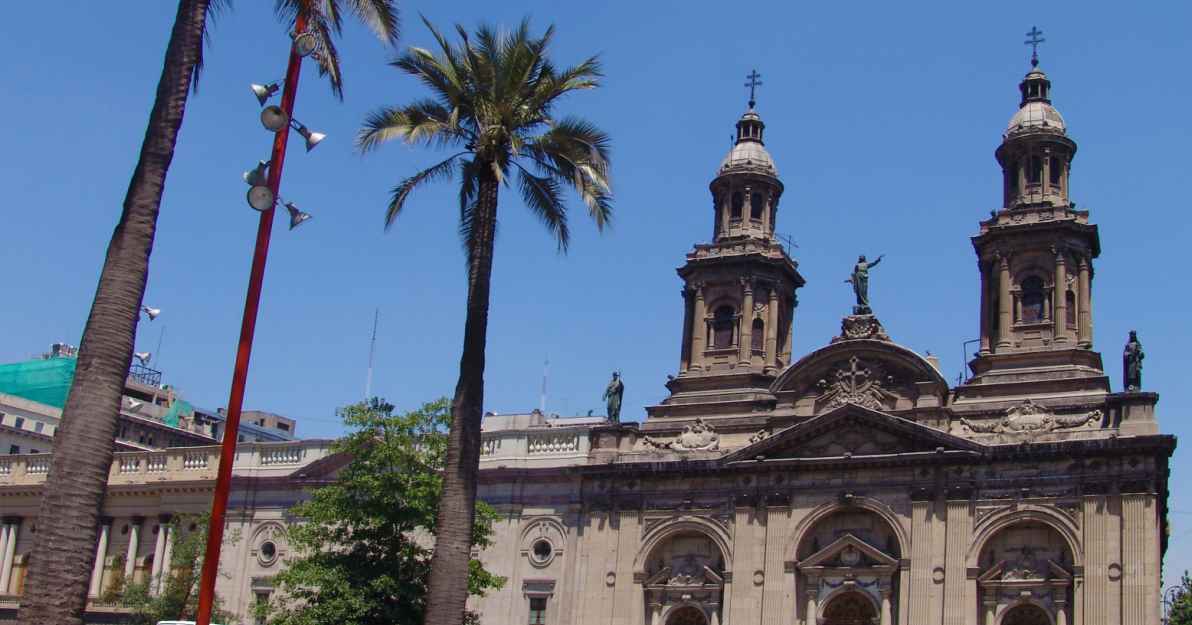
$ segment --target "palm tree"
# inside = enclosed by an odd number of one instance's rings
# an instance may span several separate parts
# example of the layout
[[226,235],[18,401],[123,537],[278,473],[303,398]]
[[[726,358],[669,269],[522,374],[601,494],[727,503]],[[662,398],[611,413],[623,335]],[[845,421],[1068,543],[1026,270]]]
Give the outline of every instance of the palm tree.
[[[110,467],[121,399],[132,355],[162,193],[190,91],[197,86],[210,7],[222,5],[224,0],[180,0],[142,147],[106,257],[80,347],[76,371],[55,438],[54,452],[40,507],[28,581],[18,617],[24,625],[81,625],[95,552],[95,532]],[[301,11],[323,45],[319,65],[337,95],[342,94],[339,59],[330,38],[341,29],[341,3],[337,0],[277,0],[277,14],[291,24]],[[348,7],[388,44],[396,43],[397,17],[392,0],[344,0]]]
[[449,149],[453,155],[401,181],[394,187],[384,220],[388,229],[402,211],[411,193],[425,183],[459,177],[459,229],[467,261],[467,303],[463,350],[453,403],[442,496],[437,513],[437,541],[432,560],[424,622],[430,625],[460,624],[464,617],[481,437],[486,337],[499,189],[513,178],[526,206],[540,219],[565,253],[570,238],[563,189],[575,189],[599,230],[610,223],[609,138],[589,122],[574,117],[555,118],[553,105],[570,92],[597,87],[601,69],[595,56],[566,69],[558,69],[547,55],[554,27],[538,38],[531,37],[527,20],[509,34],[481,25],[472,37],[458,25],[459,42],[452,44],[424,18],[438,45],[438,52],[412,47],[391,64],[418,79],[435,95],[406,105],[379,109],[368,116],[356,142],[362,151],[373,150],[388,139]]

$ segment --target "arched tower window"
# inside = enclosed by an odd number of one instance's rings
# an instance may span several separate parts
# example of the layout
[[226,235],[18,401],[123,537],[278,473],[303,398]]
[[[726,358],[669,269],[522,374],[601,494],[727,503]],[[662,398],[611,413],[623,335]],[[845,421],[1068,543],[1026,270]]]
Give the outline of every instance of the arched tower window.
[[756,192],[751,195],[750,208],[750,216],[752,220],[761,220],[762,218],[764,206],[763,205],[763,197],[761,193]]
[[1070,290],[1065,292],[1066,310],[1066,316],[1065,323],[1069,326],[1075,326],[1077,322],[1077,316],[1076,295]]
[[738,192],[734,192],[732,195],[731,202],[730,219],[735,220],[740,220],[742,217],[742,213],[744,201],[742,193]]
[[1044,301],[1044,284],[1042,279],[1036,276],[1027,277],[1022,283],[1021,288],[1022,293],[1021,298],[1021,321],[1026,323],[1043,321]]
[[751,346],[751,350],[754,352],[759,352],[764,351],[765,339],[765,325],[762,319],[755,319],[752,323]]
[[1059,185],[1062,177],[1062,171],[1063,165],[1061,160],[1057,157],[1050,157],[1050,171],[1049,180],[1051,185]]
[[1037,184],[1041,182],[1043,166],[1042,159],[1038,156],[1031,156],[1029,162],[1029,166],[1027,174],[1027,182],[1030,184]]
[[734,330],[734,322],[735,312],[732,306],[726,305],[722,305],[715,310],[712,323],[713,337],[713,342],[712,347],[715,349],[727,348],[733,346]]

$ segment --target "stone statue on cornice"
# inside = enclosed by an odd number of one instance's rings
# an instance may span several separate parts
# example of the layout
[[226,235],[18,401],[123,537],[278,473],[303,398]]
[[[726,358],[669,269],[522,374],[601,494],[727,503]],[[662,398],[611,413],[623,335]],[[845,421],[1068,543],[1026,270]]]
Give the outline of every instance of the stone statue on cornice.
[[878,265],[885,254],[879,256],[873,261],[869,263],[865,255],[860,255],[851,275],[845,282],[851,283],[856,297],[855,314],[870,314],[871,310],[868,296],[869,276],[869,270]]

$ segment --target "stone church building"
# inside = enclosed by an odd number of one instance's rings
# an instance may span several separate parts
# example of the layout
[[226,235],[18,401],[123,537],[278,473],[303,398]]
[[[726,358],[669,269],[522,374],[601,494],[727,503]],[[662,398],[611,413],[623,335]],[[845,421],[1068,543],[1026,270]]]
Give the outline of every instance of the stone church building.
[[804,356],[790,353],[798,291],[806,281],[774,235],[784,185],[764,144],[765,125],[752,105],[736,124],[736,142],[712,179],[711,242],[697,243],[677,272],[683,283],[683,328],[678,373],[666,383],[670,393],[640,424],[518,415],[485,418],[480,496],[502,513],[493,546],[479,555],[489,569],[508,578],[504,588],[472,602],[485,624],[637,625],[1160,625],[1160,568],[1167,541],[1168,462],[1176,440],[1158,432],[1155,395],[1133,385],[1115,393],[1093,338],[1094,261],[1101,252],[1097,226],[1070,199],[1070,167],[1078,147],[1051,101],[1050,79],[1035,65],[1020,83],[1021,100],[995,153],[1004,178],[1003,206],[978,224],[973,243],[981,304],[973,316],[981,337],[970,380],[952,388],[933,361],[893,341],[867,303],[864,269],[881,259],[859,262],[854,278],[858,301],[832,342]]

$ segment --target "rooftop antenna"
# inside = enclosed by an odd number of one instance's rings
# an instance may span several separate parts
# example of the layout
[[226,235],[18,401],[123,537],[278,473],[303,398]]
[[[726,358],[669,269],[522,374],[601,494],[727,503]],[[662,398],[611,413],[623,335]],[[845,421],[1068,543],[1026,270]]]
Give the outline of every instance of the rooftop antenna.
[[1045,39],[1040,36],[1044,33],[1035,26],[1032,26],[1032,29],[1025,35],[1030,38],[1023,43],[1026,45],[1032,46],[1032,52],[1031,63],[1032,67],[1037,67],[1039,62],[1037,53],[1038,45],[1046,41]]
[[159,369],[160,369],[160,364],[162,348],[166,327],[164,324],[159,331],[159,338],[155,352],[156,356],[156,362]]
[[546,411],[547,386],[549,370],[549,357],[548,355],[544,361],[543,377],[540,398],[539,411],[545,415]]
[[370,343],[369,355],[364,399],[367,403],[371,397],[371,390],[372,384],[375,349],[376,336],[379,319],[379,307],[375,309],[374,318],[374,323]]

